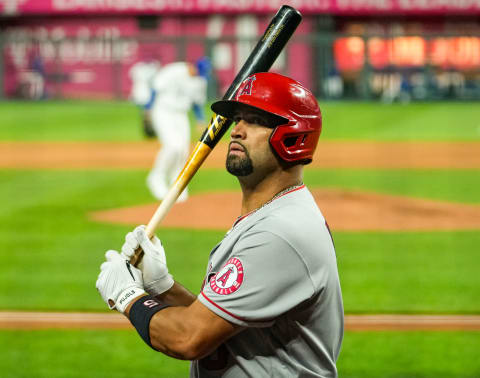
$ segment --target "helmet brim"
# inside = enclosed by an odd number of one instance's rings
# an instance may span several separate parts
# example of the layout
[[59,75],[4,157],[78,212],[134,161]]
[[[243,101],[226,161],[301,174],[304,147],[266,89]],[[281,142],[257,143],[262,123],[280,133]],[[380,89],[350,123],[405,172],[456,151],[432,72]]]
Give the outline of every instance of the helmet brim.
[[212,111],[217,114],[229,119],[233,119],[238,112],[247,112],[249,111],[258,113],[266,119],[269,127],[275,127],[279,125],[285,124],[289,122],[289,119],[274,113],[265,110],[259,107],[233,100],[221,100],[212,104],[211,107]]

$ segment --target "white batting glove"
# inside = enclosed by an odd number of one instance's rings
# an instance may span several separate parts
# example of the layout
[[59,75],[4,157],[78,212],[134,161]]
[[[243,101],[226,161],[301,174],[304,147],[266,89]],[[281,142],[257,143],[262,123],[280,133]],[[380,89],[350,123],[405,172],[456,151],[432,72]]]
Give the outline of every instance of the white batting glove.
[[125,243],[122,247],[122,255],[129,260],[133,255],[136,250],[140,247],[144,252],[143,258],[138,265],[143,274],[144,283],[144,287],[147,292],[154,296],[158,295],[170,289],[174,283],[173,277],[169,274],[166,262],[166,258],[164,249],[159,239],[155,235],[151,241],[147,236],[145,230],[145,226],[142,225],[135,228],[134,232],[129,232],[125,238]]
[[124,313],[126,308],[133,300],[146,293],[143,288],[142,272],[133,266],[122,256],[118,252],[113,250],[108,250],[105,255],[107,261],[100,266],[101,271],[96,282],[96,287],[105,303],[112,309],[116,308],[119,312]]

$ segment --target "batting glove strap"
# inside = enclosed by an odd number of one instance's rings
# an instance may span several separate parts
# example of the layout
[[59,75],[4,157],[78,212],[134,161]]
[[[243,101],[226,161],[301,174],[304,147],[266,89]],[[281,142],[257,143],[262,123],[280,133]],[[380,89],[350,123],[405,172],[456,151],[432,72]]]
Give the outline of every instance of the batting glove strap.
[[150,332],[149,327],[151,319],[156,313],[165,308],[170,306],[160,303],[151,296],[144,296],[135,302],[132,306],[129,313],[129,317],[130,321],[144,341],[153,349],[155,350],[151,343],[150,336]]
[[113,306],[109,303],[110,310],[111,309],[116,308],[119,312],[124,313],[128,305],[136,298],[146,293],[143,289],[136,287],[130,287],[121,292],[115,302],[115,305]]

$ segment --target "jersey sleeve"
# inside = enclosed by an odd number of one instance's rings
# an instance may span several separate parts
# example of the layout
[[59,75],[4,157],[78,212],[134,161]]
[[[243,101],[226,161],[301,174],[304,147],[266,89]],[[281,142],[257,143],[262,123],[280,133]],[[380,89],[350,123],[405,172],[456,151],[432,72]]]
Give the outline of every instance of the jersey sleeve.
[[267,231],[259,231],[245,234],[236,244],[233,250],[232,256],[205,285],[198,299],[207,307],[218,315],[231,322],[242,326],[253,327],[263,327],[272,325],[277,317],[283,314],[309,298],[314,294],[314,286],[305,263],[300,256],[284,238]]

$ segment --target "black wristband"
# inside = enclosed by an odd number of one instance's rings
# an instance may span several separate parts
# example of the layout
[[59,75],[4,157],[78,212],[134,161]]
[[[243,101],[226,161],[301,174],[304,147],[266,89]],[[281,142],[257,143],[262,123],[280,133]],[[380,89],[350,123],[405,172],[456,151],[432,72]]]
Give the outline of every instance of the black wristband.
[[151,296],[145,296],[135,302],[132,306],[129,313],[129,317],[130,321],[144,341],[153,349],[154,349],[151,343],[150,336],[149,327],[151,319],[157,312],[169,306],[164,304],[160,303]]

